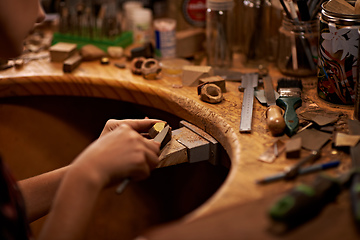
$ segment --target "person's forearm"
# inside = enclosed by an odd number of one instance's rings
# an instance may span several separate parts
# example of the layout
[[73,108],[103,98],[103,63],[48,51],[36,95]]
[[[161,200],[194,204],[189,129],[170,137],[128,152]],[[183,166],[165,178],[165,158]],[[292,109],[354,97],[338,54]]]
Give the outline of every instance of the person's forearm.
[[87,173],[84,169],[72,171],[74,169],[70,169],[66,174],[63,179],[56,195],[54,201],[40,235],[38,240],[45,240],[49,239],[56,240],[76,240],[84,238],[98,196],[103,186],[97,178],[92,176],[91,173]]
[[68,168],[68,166],[46,173],[27,179],[19,181],[18,184],[24,198],[26,211],[27,211],[27,217],[30,222],[34,221],[43,216],[47,214],[49,210],[57,190],[62,178],[66,172]]

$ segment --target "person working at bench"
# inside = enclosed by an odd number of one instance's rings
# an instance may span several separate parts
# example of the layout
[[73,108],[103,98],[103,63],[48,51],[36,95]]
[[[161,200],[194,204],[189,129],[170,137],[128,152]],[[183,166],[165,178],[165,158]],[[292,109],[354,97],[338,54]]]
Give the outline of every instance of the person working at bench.
[[[160,144],[141,136],[140,132],[147,132],[158,120],[148,119],[140,120],[108,120],[99,138],[78,155],[70,165],[44,174],[20,181],[16,183],[11,176],[5,164],[6,159],[0,160],[0,216],[1,220],[0,229],[0,239],[32,239],[29,227],[29,223],[48,213],[48,216],[40,233],[39,239],[55,240],[60,239],[70,240],[83,238],[99,193],[103,188],[120,182],[124,179],[140,180],[149,176],[151,170],[157,165],[159,158]],[[23,39],[31,32],[35,23],[41,22],[45,16],[39,0],[0,0],[0,58],[8,59],[22,54]]]

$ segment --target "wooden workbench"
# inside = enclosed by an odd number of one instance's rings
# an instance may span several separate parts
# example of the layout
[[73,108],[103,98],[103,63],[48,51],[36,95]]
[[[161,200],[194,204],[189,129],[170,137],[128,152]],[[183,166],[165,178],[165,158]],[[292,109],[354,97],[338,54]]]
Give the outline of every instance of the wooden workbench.
[[[266,127],[264,114],[266,107],[254,100],[253,129],[251,133],[240,134],[239,130],[242,99],[243,93],[238,90],[239,82],[226,82],[227,91],[224,95],[224,100],[218,104],[210,104],[200,101],[195,87],[181,86],[181,79],[162,76],[157,80],[146,80],[140,76],[133,75],[129,69],[119,69],[112,64],[123,60],[112,60],[110,65],[101,65],[98,61],[82,63],[72,74],[63,74],[61,63],[51,63],[48,58],[29,62],[20,69],[12,68],[0,72],[0,98],[27,96],[73,96],[103,98],[125,101],[159,109],[195,124],[216,138],[224,148],[231,162],[230,170],[226,179],[216,193],[203,204],[181,220],[190,222],[236,205],[252,203],[260,199],[276,195],[292,187],[295,182],[279,182],[263,186],[255,185],[256,180],[281,171],[287,166],[292,165],[293,161],[287,160],[283,154],[272,164],[263,163],[256,159],[266,150],[274,139]],[[303,99],[307,99],[304,103],[302,108],[306,108],[310,103],[315,103],[321,108],[333,111],[340,111],[352,118],[353,110],[351,106],[339,106],[326,103],[318,98],[316,92],[315,78],[305,78],[304,83],[304,90]],[[322,162],[335,157],[342,160],[344,164],[338,169],[328,171],[335,174],[349,168],[349,158],[346,153],[339,151],[335,153],[329,150],[323,153]],[[270,71],[274,84],[282,75],[270,64]],[[247,69],[240,67],[238,71],[245,72],[257,71],[255,69]],[[301,177],[299,181],[306,178]]]

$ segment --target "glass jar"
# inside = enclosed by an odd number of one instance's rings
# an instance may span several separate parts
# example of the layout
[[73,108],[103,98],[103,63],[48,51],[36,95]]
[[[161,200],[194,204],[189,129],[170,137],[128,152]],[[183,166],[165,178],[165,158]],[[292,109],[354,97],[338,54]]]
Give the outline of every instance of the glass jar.
[[280,25],[277,25],[275,19],[271,19],[271,4],[269,0],[243,0],[241,1],[239,17],[241,22],[238,30],[240,45],[240,52],[244,53],[245,59],[245,64],[249,66],[262,64],[266,63],[267,60],[271,59],[272,52],[272,48],[270,42],[272,38],[271,30],[275,25],[276,27],[276,33]]
[[317,62],[316,62],[318,54],[319,24],[319,20],[317,19],[309,21],[303,21],[295,22],[284,16],[281,27],[279,29],[279,43],[277,59],[277,66],[280,72],[286,75],[297,77],[315,76],[317,72]]
[[206,27],[206,40],[207,64],[215,68],[230,68],[232,65],[232,48],[233,20],[233,16],[234,0],[207,0]]
[[[317,89],[319,97],[329,102],[337,104],[345,104],[352,105],[355,101],[355,94],[356,84],[358,77],[358,62],[359,34],[358,30],[360,26],[360,14],[347,14],[337,13],[327,10],[326,7],[327,2],[323,3],[320,18],[320,30],[319,48],[318,81]],[[349,1],[350,4],[354,5],[355,1]]]

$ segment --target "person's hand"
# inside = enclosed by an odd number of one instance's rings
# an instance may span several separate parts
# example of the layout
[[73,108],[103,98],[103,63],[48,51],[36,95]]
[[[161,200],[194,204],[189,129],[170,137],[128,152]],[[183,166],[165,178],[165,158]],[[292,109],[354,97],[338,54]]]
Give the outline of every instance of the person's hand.
[[152,169],[156,167],[159,160],[158,156],[160,149],[160,144],[141,136],[138,132],[146,129],[159,120],[143,119],[145,120],[132,120],[118,121],[112,120],[108,121],[100,138],[94,142],[77,157],[71,167],[71,171],[79,171],[91,180],[99,184],[103,187],[111,183],[115,183],[123,179],[128,178],[135,180],[140,180],[149,176]]
[[112,119],[108,120],[100,136],[101,137],[102,137],[106,134],[112,131],[122,124],[128,124],[131,128],[140,133],[147,133],[152,126],[156,123],[159,122],[163,122],[160,120],[152,119],[144,118],[146,119],[141,119],[133,120],[135,119],[118,120]]

